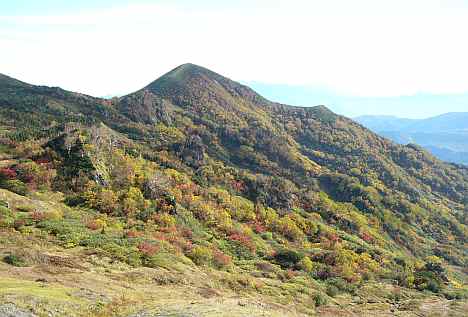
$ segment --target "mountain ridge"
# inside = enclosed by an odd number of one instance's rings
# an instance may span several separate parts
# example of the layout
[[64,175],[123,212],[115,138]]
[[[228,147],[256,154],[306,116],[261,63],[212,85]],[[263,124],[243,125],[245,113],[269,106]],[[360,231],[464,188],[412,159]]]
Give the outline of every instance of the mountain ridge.
[[[80,258],[80,268],[87,267],[115,278],[119,274],[154,274],[163,268],[170,279],[148,277],[131,285],[137,289],[149,281],[167,290],[175,285],[183,287],[185,277],[202,294],[221,294],[228,290],[237,296],[248,294],[275,303],[282,302],[310,315],[322,305],[332,310],[354,303],[363,315],[366,310],[353,297],[371,298],[367,290],[391,289],[415,300],[428,292],[440,297],[463,298],[467,252],[464,246],[467,241],[468,167],[442,162],[417,145],[399,145],[322,106],[303,108],[268,101],[249,88],[199,66],[184,63],[136,92],[109,100],[82,95],[55,88],[37,86],[13,89],[0,83],[0,155],[4,158],[0,173],[0,225],[0,235],[12,235],[42,255],[22,253],[10,245],[3,250],[39,270],[44,250],[34,243],[45,239],[60,251]],[[378,300],[386,303],[394,295],[377,293]],[[204,281],[194,280],[194,275],[205,276]],[[381,308],[390,315],[390,308]]]
[[401,144],[406,144],[410,142],[417,143],[428,149],[439,157],[448,161],[458,163],[468,164],[468,156],[465,155],[468,150],[468,142],[466,137],[468,134],[468,125],[466,124],[468,117],[468,112],[452,112],[429,118],[423,119],[403,119],[395,117],[369,116],[363,116],[354,118],[359,122],[373,131],[389,138]]

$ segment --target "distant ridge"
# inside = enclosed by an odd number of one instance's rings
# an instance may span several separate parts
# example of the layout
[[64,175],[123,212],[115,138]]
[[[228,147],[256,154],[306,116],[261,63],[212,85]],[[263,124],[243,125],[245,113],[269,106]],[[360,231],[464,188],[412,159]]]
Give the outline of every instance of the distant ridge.
[[453,112],[423,119],[407,119],[389,116],[361,116],[354,119],[370,129],[401,144],[414,143],[418,144],[426,148],[439,158],[451,162],[468,164],[468,112]]

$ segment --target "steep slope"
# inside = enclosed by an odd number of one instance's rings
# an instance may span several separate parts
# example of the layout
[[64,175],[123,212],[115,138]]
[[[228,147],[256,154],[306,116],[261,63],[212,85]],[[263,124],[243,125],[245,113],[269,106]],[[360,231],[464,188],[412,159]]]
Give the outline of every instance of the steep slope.
[[48,212],[15,205],[7,196],[1,219],[9,231],[30,232],[39,240],[46,234],[56,245],[74,250],[93,266],[98,265],[90,256],[93,252],[128,266],[188,270],[212,270],[213,286],[268,296],[273,302],[292,303],[305,314],[325,302],[334,303],[339,293],[363,294],[365,287],[374,283],[395,284],[406,289],[410,297],[422,289],[462,298],[466,268],[468,168],[441,162],[419,147],[399,145],[377,135],[349,119],[335,114],[323,106],[308,108],[294,107],[268,101],[249,88],[199,66],[184,63],[137,92],[110,101],[72,93],[60,89],[28,85],[6,78],[0,85],[0,121],[2,125],[1,152],[6,160],[0,172],[1,188],[38,199],[41,192],[64,196],[58,217]]

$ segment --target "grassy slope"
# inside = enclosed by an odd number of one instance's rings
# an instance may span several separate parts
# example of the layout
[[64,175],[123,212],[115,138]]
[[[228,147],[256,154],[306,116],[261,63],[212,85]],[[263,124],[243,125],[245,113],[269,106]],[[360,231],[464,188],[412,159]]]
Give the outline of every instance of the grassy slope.
[[[313,309],[314,304],[310,303],[310,291],[302,286],[303,281],[299,277],[283,283],[273,279],[248,276],[248,283],[244,281],[245,276],[182,263],[176,266],[153,268],[133,268],[123,263],[95,254],[83,248],[62,249],[51,236],[48,242],[38,230],[25,235],[18,232],[0,230],[1,256],[12,253],[19,254],[27,261],[26,267],[14,267],[0,262],[0,302],[13,303],[40,316],[50,314],[54,316],[128,316],[137,312],[181,314],[200,314],[204,316],[293,316],[316,314],[323,316],[362,316],[418,316],[422,315],[441,316],[463,316],[468,306],[466,302],[446,299],[386,284],[370,282],[353,296],[343,295],[330,299],[329,304]],[[46,210],[52,206],[55,210],[60,209],[66,218],[68,213],[80,213],[58,203],[26,198],[4,190],[0,190],[1,198],[14,206],[27,205]]]

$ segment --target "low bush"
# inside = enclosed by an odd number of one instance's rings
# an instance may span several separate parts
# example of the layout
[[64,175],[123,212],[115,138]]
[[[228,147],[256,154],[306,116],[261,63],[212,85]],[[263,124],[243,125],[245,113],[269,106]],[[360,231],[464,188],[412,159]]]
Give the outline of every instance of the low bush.
[[228,255],[227,255],[220,251],[215,250],[214,252],[213,250],[213,264],[218,268],[222,268],[227,266],[231,264],[232,260],[232,258]]
[[317,294],[314,294],[312,298],[313,298],[314,302],[316,307],[322,306],[327,304],[328,302],[327,297],[320,293],[315,293]]
[[295,268],[304,257],[304,254],[292,250],[288,250],[287,249],[283,250],[277,251],[274,257],[275,262],[284,268]]
[[212,259],[213,255],[211,250],[209,248],[202,246],[195,246],[188,255],[196,265],[206,265],[210,263]]
[[10,265],[18,267],[22,267],[27,266],[26,261],[22,258],[16,255],[12,254],[10,255],[6,255],[3,259],[4,262]]
[[20,205],[16,207],[17,211],[22,212],[29,212],[31,213],[35,211],[35,208],[33,206],[27,205]]
[[11,180],[6,180],[2,182],[1,181],[1,186],[6,189],[11,191],[19,195],[26,196],[29,192],[29,190],[26,184],[19,180],[15,179]]
[[327,296],[328,295],[330,296],[333,297],[337,296],[340,292],[340,290],[334,285],[328,285],[326,289]]
[[0,228],[9,228],[13,226],[15,220],[14,215],[12,211],[6,207],[2,205],[0,205]]

